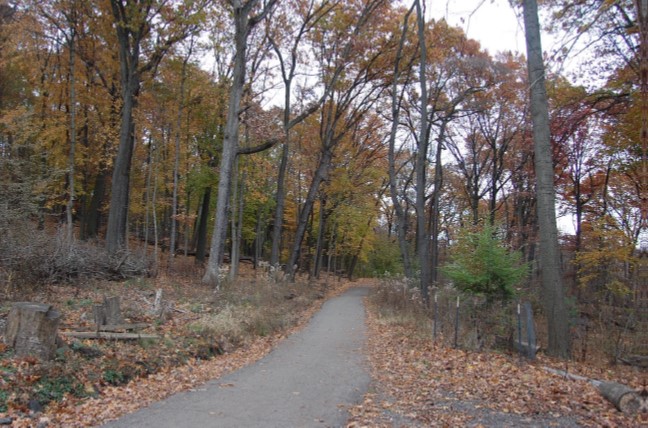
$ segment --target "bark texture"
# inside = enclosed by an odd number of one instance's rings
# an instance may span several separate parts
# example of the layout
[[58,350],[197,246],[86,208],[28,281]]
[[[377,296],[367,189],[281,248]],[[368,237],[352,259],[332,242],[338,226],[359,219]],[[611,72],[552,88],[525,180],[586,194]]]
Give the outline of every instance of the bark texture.
[[124,322],[121,312],[120,305],[120,299],[118,296],[104,298],[103,304],[94,306],[94,317],[97,328],[106,325],[118,325]]
[[420,0],[416,0],[417,23],[420,53],[419,76],[419,83],[421,94],[421,105],[420,134],[418,140],[418,150],[416,156],[415,174],[416,178],[416,199],[417,251],[420,273],[420,286],[425,305],[429,304],[429,287],[431,280],[430,241],[430,234],[427,226],[426,215],[426,193],[429,139],[427,78],[426,74],[427,62],[427,47],[425,37],[425,20],[423,8]]
[[569,325],[562,278],[555,209],[554,173],[551,144],[548,107],[537,4],[536,0],[525,0],[523,4],[530,92],[530,103],[532,117],[535,161],[537,209],[540,240],[540,250],[539,259],[542,288],[548,326],[548,354],[567,359],[570,355],[570,346]]
[[235,29],[235,55],[227,118],[224,135],[223,148],[221,156],[215,222],[211,243],[210,256],[203,279],[204,283],[211,284],[218,290],[221,280],[219,273],[219,269],[223,260],[228,220],[227,212],[235,160],[239,149],[239,115],[242,96],[245,82],[246,56],[249,33],[254,26],[258,24],[274,5],[275,0],[268,1],[258,15],[250,16],[259,1],[255,0],[244,2],[237,0],[230,0],[229,2],[233,10]]
[[53,357],[57,346],[57,331],[61,316],[51,305],[28,302],[15,303],[10,311],[5,336],[5,343],[14,349],[17,356],[34,356],[43,360],[48,360]]

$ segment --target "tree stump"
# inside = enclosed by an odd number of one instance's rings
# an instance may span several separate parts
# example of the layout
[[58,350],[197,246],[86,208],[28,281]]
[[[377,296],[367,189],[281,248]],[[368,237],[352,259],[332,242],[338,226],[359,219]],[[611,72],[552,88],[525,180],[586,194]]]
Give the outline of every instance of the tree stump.
[[57,331],[61,316],[51,305],[28,302],[20,302],[14,304],[9,314],[5,337],[5,343],[13,348],[17,356],[34,356],[47,361],[53,357],[57,347]]
[[113,297],[105,297],[102,305],[95,305],[93,310],[95,323],[97,327],[108,325],[115,325],[122,324],[123,320],[120,307],[120,299],[117,295]]

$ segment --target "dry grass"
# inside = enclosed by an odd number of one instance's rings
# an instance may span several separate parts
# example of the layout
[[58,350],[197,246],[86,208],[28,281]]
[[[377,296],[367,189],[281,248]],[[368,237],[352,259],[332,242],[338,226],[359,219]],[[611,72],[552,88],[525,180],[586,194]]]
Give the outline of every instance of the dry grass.
[[[323,284],[300,282],[294,284],[276,283],[247,265],[242,266],[241,280],[227,285],[217,292],[199,281],[203,270],[194,266],[193,259],[178,257],[170,274],[163,271],[157,278],[138,277],[118,282],[99,280],[76,281],[72,283],[42,285],[22,289],[0,305],[0,344],[2,340],[2,325],[6,318],[12,301],[25,300],[51,304],[63,314],[61,329],[93,329],[92,305],[101,302],[105,296],[120,296],[122,312],[127,322],[146,323],[150,326],[142,331],[160,336],[159,341],[116,341],[67,339],[67,346],[57,351],[57,361],[25,365],[12,356],[10,349],[0,347],[0,414],[27,415],[30,400],[36,399],[44,405],[49,401],[58,402],[65,393],[69,404],[83,401],[88,397],[101,396],[104,390],[125,385],[182,366],[236,352],[261,340],[269,340],[285,334],[305,319],[318,305],[328,289]],[[156,290],[161,290],[166,310],[163,317],[152,312]]]

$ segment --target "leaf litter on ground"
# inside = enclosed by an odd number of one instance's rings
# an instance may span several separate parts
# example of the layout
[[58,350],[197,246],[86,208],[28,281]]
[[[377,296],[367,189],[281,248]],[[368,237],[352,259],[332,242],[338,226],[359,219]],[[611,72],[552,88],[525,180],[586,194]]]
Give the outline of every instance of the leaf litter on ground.
[[[144,331],[155,333],[161,337],[160,341],[151,343],[104,340],[69,341],[61,365],[74,373],[65,373],[78,382],[82,391],[76,394],[67,391],[41,409],[30,409],[27,403],[37,387],[39,376],[50,373],[58,363],[42,363],[30,358],[0,357],[0,392],[19,389],[21,393],[8,393],[9,408],[0,413],[0,418],[12,418],[12,427],[50,426],[81,427],[96,426],[165,398],[177,392],[200,388],[203,384],[254,362],[263,357],[284,338],[304,325],[327,298],[342,292],[352,284],[332,278],[328,283],[306,283],[301,291],[288,284],[269,285],[264,277],[258,280],[248,278],[237,296],[243,308],[253,308],[261,286],[269,287],[291,306],[281,310],[290,311],[274,331],[254,330],[254,326],[247,326],[252,333],[234,344],[219,344],[216,352],[203,358],[187,352],[187,336],[192,334],[191,325],[203,317],[218,313],[223,307],[209,302],[215,299],[213,290],[204,287],[197,287],[186,280],[161,276],[153,281],[137,280],[124,283],[104,283],[88,287],[52,286],[38,295],[29,296],[34,300],[47,302],[64,309],[63,329],[92,328],[92,302],[100,302],[106,295],[121,295],[122,311],[129,322],[147,323],[151,326]],[[174,303],[169,318],[160,320],[148,311],[157,288],[162,288],[164,297]],[[107,362],[115,364],[111,382],[106,382]],[[118,376],[124,372],[132,374],[123,379]],[[306,298],[299,292],[313,294]],[[10,378],[12,389],[4,378]],[[0,353],[6,351],[4,345]]]
[[588,426],[629,427],[648,426],[642,415],[632,416],[624,415],[598,393],[595,387],[587,382],[570,380],[547,372],[543,367],[552,367],[591,378],[621,382],[639,390],[643,384],[638,372],[627,368],[603,369],[570,362],[567,367],[564,362],[541,356],[533,363],[512,355],[455,349],[434,342],[430,334],[422,334],[411,326],[381,318],[379,308],[368,298],[367,315],[369,336],[367,352],[373,379],[372,388],[361,403],[350,409],[352,415],[347,428],[374,427],[476,426],[501,427],[533,426],[538,427],[556,426],[563,427]]

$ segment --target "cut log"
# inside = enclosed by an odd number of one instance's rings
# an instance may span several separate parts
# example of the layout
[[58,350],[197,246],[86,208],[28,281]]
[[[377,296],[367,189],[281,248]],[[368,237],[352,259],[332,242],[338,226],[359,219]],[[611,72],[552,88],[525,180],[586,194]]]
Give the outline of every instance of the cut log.
[[66,336],[71,337],[89,339],[110,339],[125,340],[148,339],[158,339],[159,336],[151,334],[129,333],[103,332],[63,332],[62,334]]
[[130,324],[126,323],[125,324],[107,325],[103,325],[99,327],[99,331],[110,332],[128,331],[137,330],[143,329],[149,327],[149,324],[145,323],[134,323]]
[[105,306],[106,320],[105,325],[113,325],[122,324],[124,321],[121,313],[120,304],[120,299],[117,295],[112,297],[105,297],[103,305]]
[[106,324],[106,316],[105,309],[103,305],[94,305],[93,308],[93,314],[94,320],[97,330],[98,331],[100,327],[101,326]]
[[639,392],[625,385],[619,383],[597,380],[573,374],[560,370],[545,367],[545,371],[573,380],[584,381],[588,382],[597,388],[601,395],[605,398],[623,413],[633,415],[638,413],[641,407],[642,399]]
[[17,356],[34,356],[43,360],[48,360],[53,357],[57,347],[57,331],[61,316],[51,305],[28,302],[20,302],[14,304],[9,314],[5,336],[5,343],[14,349]]
[[614,382],[602,382],[598,387],[599,391],[607,400],[614,404],[617,409],[626,414],[637,414],[640,407],[640,402],[639,393],[625,385]]
[[[98,331],[112,332],[131,331],[145,329],[151,325],[147,323],[123,323],[125,324],[109,325],[102,325],[97,328],[95,328],[95,332]],[[87,331],[88,327],[86,326],[68,326],[62,327],[67,330],[71,330],[79,332]]]

